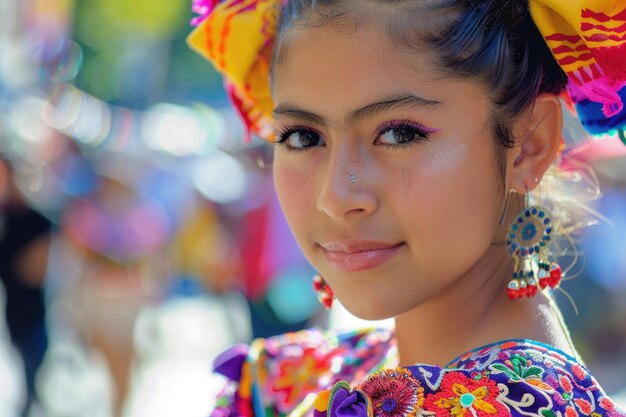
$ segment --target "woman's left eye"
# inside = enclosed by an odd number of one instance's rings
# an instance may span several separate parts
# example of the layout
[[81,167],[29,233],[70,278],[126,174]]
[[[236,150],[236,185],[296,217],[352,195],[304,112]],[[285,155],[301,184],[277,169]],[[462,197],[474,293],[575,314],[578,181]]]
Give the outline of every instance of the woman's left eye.
[[399,145],[408,144],[418,140],[428,140],[428,134],[425,130],[411,124],[397,124],[399,125],[386,126],[382,128],[376,140],[376,144],[391,145]]

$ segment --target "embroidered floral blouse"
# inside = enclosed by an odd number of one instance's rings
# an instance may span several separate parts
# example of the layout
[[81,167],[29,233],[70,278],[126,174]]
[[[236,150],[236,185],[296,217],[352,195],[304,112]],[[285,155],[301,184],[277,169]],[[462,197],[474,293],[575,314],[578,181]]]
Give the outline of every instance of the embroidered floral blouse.
[[387,330],[362,330],[330,336],[314,329],[300,332],[254,341],[251,346],[238,345],[225,352],[216,359],[215,371],[225,376],[228,381],[218,399],[212,417],[330,417],[511,416],[569,417],[580,416],[626,416],[606,395],[587,369],[573,358],[548,345],[528,340],[512,340],[481,347],[465,354],[443,367],[421,364],[397,368],[397,352],[392,334]]

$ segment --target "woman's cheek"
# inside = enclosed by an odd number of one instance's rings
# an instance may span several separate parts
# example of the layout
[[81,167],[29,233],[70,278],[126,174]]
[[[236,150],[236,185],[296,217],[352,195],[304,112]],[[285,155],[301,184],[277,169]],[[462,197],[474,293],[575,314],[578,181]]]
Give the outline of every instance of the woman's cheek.
[[431,176],[429,192],[433,195],[431,208],[438,213],[438,229],[447,230],[450,240],[447,244],[451,250],[461,253],[466,250],[468,239],[473,242],[474,249],[481,248],[492,240],[491,232],[493,224],[497,221],[499,204],[498,193],[497,171],[494,156],[489,138],[482,138],[467,145],[463,143],[448,147],[449,151],[435,156],[426,170]]
[[[434,149],[413,168],[401,173],[403,196],[406,205],[416,213],[421,215],[417,217],[425,220],[426,233],[430,238],[435,238],[442,233],[449,236],[455,232],[467,233],[473,231],[478,225],[482,224],[481,220],[475,217],[475,209],[478,204],[485,209],[490,202],[485,192],[485,182],[490,181],[483,166],[493,166],[480,160],[486,152],[474,152],[469,145],[447,141],[445,149]],[[494,175],[490,170],[489,174]]]
[[312,175],[307,175],[305,170],[302,169],[302,165],[296,164],[289,161],[283,161],[279,158],[276,158],[274,168],[274,181],[278,198],[283,212],[289,224],[298,239],[305,219],[310,218],[310,211],[315,209],[315,191],[311,184]]

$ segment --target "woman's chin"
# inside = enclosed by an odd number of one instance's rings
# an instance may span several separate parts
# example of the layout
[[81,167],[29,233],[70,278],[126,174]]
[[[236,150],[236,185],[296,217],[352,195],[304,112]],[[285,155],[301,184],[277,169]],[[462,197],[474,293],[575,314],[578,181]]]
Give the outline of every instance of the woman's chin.
[[361,320],[374,321],[384,320],[393,318],[402,313],[394,308],[393,303],[381,303],[377,301],[369,302],[363,302],[363,300],[341,300],[342,306],[352,315]]

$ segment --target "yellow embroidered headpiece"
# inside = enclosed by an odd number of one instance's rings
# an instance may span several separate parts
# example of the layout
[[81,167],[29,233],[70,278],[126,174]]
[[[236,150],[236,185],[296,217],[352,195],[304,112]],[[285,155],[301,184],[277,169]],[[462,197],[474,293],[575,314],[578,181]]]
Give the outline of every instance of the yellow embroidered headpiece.
[[233,103],[239,112],[250,133],[266,138],[270,137],[269,123],[273,107],[270,89],[269,72],[273,44],[281,6],[281,0],[230,0],[216,5],[216,0],[194,0],[194,11],[202,14],[193,23],[199,24],[188,38],[188,44],[198,53],[208,59],[223,76],[226,89]]
[[[576,106],[581,121],[591,133],[603,133],[615,128],[623,135],[622,129],[626,128],[626,111],[623,104],[626,99],[626,1],[619,0],[529,0],[529,8],[535,23],[544,37],[555,58],[570,79],[568,90]],[[269,127],[273,106],[270,89],[269,75],[273,44],[282,5],[289,0],[230,0],[220,3],[216,0],[193,0],[193,10],[201,15],[191,22],[198,25],[188,38],[189,45],[213,64],[224,76],[226,89],[250,132],[267,139],[271,136]]]

